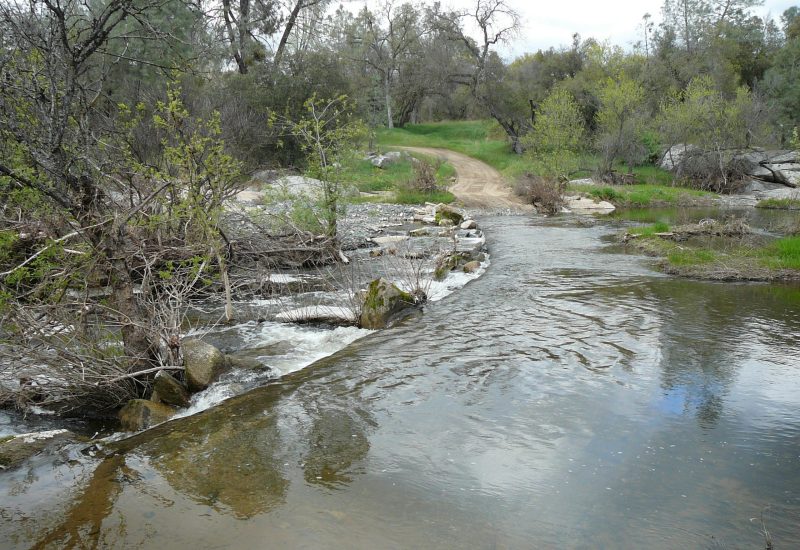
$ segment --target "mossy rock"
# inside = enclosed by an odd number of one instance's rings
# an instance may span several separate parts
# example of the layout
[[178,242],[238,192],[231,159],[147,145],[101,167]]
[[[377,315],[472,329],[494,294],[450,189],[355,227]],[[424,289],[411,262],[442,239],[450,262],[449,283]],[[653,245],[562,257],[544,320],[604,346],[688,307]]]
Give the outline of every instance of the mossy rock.
[[443,225],[442,221],[447,221],[452,222],[452,225],[460,225],[464,220],[464,216],[459,212],[452,208],[442,205],[437,208],[435,216],[435,223],[438,225]]
[[362,328],[371,329],[385,328],[404,310],[415,307],[418,301],[409,293],[403,291],[387,280],[380,278],[371,282],[365,295],[359,324]]
[[213,345],[194,339],[187,339],[182,344],[182,348],[187,386],[190,392],[198,392],[205,389],[219,378],[226,370],[225,355]]
[[189,403],[189,392],[185,386],[166,371],[162,370],[157,373],[153,383],[153,392],[151,396],[151,401],[178,407],[186,407]]
[[148,400],[140,399],[131,400],[119,411],[118,416],[122,429],[128,431],[139,431],[144,430],[168,420],[174,416],[176,410],[170,406]]

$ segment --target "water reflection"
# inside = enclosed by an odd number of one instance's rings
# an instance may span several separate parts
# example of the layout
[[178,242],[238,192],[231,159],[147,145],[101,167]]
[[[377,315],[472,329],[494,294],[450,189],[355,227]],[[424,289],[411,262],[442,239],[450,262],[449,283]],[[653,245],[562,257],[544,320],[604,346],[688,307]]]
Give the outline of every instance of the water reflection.
[[308,438],[308,449],[303,466],[304,478],[308,483],[333,488],[350,483],[354,473],[353,466],[361,461],[367,456],[370,447],[369,442],[360,420],[356,419],[346,412],[334,410],[321,410],[314,420]]
[[800,293],[788,286],[781,293],[776,286],[748,284],[722,284],[692,281],[664,280],[651,285],[650,289],[663,317],[660,366],[662,383],[665,393],[662,405],[665,412],[694,414],[702,427],[711,427],[718,421],[722,413],[726,394],[735,380],[739,370],[748,363],[769,362],[784,353],[792,353],[794,338],[791,332],[782,334],[758,320],[765,318],[784,318],[792,300],[800,306]]

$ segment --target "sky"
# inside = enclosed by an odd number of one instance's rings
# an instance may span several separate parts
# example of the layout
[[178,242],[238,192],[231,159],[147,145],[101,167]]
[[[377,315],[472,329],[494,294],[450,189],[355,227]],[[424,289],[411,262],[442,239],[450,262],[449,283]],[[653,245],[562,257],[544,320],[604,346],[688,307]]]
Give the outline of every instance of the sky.
[[[523,53],[571,44],[573,35],[576,31],[583,38],[593,37],[601,41],[605,40],[628,49],[637,41],[642,39],[642,16],[649,12],[657,25],[661,20],[661,0],[508,0],[508,4],[522,15],[522,30],[512,43],[501,48],[503,57],[512,58]],[[766,0],[763,6],[754,10],[759,15],[771,14],[777,21],[785,9],[798,4],[798,0]],[[460,8],[473,6],[475,0],[443,0],[442,5]]]

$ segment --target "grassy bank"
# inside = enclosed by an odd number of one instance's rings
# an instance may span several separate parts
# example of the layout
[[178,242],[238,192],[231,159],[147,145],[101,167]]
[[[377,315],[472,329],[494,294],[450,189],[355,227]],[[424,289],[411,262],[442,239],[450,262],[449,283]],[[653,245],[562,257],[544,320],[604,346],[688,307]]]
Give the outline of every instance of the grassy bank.
[[755,239],[734,229],[726,236],[726,226],[722,224],[715,228],[702,229],[698,226],[685,226],[672,228],[663,222],[651,225],[634,228],[628,231],[624,238],[628,245],[636,250],[662,259],[660,265],[665,272],[681,276],[717,280],[800,280],[800,236],[785,237],[767,242]]
[[455,201],[455,196],[445,190],[455,175],[455,170],[453,166],[447,163],[440,163],[436,159],[423,155],[414,154],[414,157],[437,167],[436,178],[438,190],[433,192],[424,192],[414,188],[413,182],[415,177],[414,166],[410,159],[405,158],[387,165],[385,169],[374,166],[369,160],[358,160],[345,167],[343,176],[345,180],[353,184],[363,193],[374,193],[374,196],[363,196],[354,198],[352,202],[392,202],[400,204],[421,204],[426,202],[449,203]]
[[777,199],[775,198],[760,200],[756,205],[756,208],[788,210],[800,210],[800,199],[790,198]]
[[[530,159],[513,153],[502,130],[494,121],[451,121],[407,126],[403,128],[378,129],[377,142],[383,147],[400,146],[445,148],[476,158],[495,168],[510,182],[527,172],[533,170],[534,164]],[[641,166],[633,169],[634,185],[606,186],[572,185],[567,191],[571,193],[584,193],[595,198],[608,201],[620,207],[648,207],[709,204],[716,195],[702,191],[674,186],[672,174],[655,166]],[[597,164],[598,158],[588,156],[583,160],[587,168]],[[575,175],[575,178],[590,177],[590,170],[586,170]],[[627,167],[617,166],[618,172],[628,172]]]
[[[676,206],[692,206],[710,204],[716,196],[712,193],[683,187],[675,187],[670,185],[647,183],[639,183],[631,185],[611,186],[570,185],[567,191],[582,193],[599,200],[605,200],[619,207],[653,207]],[[653,169],[645,171],[645,173],[655,172],[657,179],[663,179],[655,167],[642,167]]]

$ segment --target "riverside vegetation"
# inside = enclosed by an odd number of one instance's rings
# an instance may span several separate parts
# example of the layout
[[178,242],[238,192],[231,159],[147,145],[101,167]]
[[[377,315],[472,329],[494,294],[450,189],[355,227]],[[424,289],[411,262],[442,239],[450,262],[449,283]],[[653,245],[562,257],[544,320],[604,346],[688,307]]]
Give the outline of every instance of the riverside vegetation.
[[[178,0],[107,0],[96,3],[11,0],[0,5],[0,294],[0,354],[11,368],[3,387],[14,386],[4,404],[26,408],[29,389],[41,404],[63,411],[112,413],[130,399],[150,396],[158,372],[182,375],[185,359],[182,346],[196,302],[212,297],[224,303],[220,322],[234,321],[239,290],[281,269],[338,265],[349,261],[338,229],[348,203],[379,201],[446,203],[454,199],[445,189],[454,176],[453,167],[425,157],[375,168],[365,152],[394,145],[446,147],[483,160],[519,187],[525,199],[555,213],[564,193],[582,193],[623,206],[698,204],[750,184],[749,173],[760,174],[760,187],[797,185],[798,63],[800,48],[800,10],[790,7],[778,20],[754,15],[754,0],[736,0],[724,3],[664,1],[662,23],[643,17],[642,41],[629,50],[576,34],[572,43],[503,60],[500,47],[520,29],[519,15],[506,0],[475,0],[471,9],[451,10],[438,5],[387,4],[383,9],[350,11],[321,0],[223,2],[209,6]],[[295,169],[316,187],[307,204],[275,202],[273,209],[232,208],[256,171]],[[40,370],[70,400],[53,400],[18,368]],[[665,151],[670,159],[680,146],[683,159],[662,170]],[[761,156],[744,167],[743,154]]]

